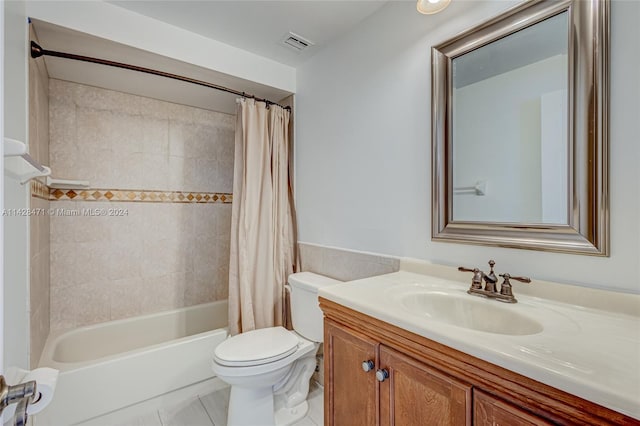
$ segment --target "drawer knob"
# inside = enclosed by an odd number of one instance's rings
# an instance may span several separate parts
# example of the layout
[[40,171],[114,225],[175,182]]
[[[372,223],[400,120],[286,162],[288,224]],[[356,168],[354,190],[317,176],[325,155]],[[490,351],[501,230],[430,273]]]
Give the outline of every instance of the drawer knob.
[[379,382],[383,382],[384,381],[389,377],[389,373],[387,369],[380,369],[376,371],[376,378]]
[[374,362],[371,360],[367,360],[362,362],[362,369],[366,372],[368,372],[374,369]]

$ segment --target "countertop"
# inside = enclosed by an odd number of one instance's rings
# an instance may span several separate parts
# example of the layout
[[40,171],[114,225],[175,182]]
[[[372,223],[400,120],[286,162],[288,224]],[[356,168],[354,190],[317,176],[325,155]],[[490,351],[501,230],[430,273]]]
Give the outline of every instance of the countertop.
[[[393,273],[321,288],[319,296],[445,345],[624,414],[640,420],[640,317],[570,304],[516,293],[518,304],[508,304],[466,294],[469,283],[404,271]],[[543,326],[543,331],[527,335],[506,335],[468,329],[430,319],[427,315],[413,312],[401,303],[401,295],[412,289],[442,289],[461,297],[467,297],[500,309],[510,310],[533,319]]]

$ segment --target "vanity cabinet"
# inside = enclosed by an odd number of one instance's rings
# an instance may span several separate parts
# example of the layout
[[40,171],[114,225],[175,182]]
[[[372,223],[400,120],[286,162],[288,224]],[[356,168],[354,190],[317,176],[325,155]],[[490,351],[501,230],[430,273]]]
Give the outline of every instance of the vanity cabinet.
[[377,362],[377,343],[373,340],[360,335],[354,331],[347,331],[338,326],[326,323],[324,334],[325,349],[332,355],[325,358],[325,380],[333,385],[325,389],[325,411],[332,414],[325,416],[325,424],[336,425],[371,426],[376,424],[377,410],[376,403],[378,391],[376,385],[375,370],[365,372],[362,368],[362,362],[369,360],[374,366]]
[[476,425],[480,426],[571,425],[640,425],[640,421],[464,353],[320,297],[320,306],[324,312],[325,425],[330,426],[399,426]]
[[[427,365],[388,347],[381,345],[379,349],[380,355],[379,360],[380,372],[387,372],[388,377],[379,383],[379,392],[380,426],[429,425],[471,425],[471,397],[472,389],[470,385],[459,381],[437,370],[431,369]],[[377,372],[382,379],[383,374]]]
[[474,425],[479,426],[493,426],[497,425],[520,426],[547,426],[552,424],[537,416],[534,416],[519,408],[504,402],[481,391],[475,390],[473,394],[474,400],[473,416],[474,418]]
[[456,380],[416,360],[356,332],[344,328],[330,321],[325,321],[325,375],[330,385],[325,387],[325,424],[338,426],[405,425],[471,425],[471,386]]

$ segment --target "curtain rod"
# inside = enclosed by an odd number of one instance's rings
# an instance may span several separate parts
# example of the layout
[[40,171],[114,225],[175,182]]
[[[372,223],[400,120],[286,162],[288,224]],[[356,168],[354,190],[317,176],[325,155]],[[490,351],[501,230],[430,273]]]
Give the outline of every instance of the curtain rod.
[[30,53],[32,58],[37,58],[43,56],[50,56],[87,62],[110,66],[130,70],[136,71],[177,80],[206,87],[240,96],[244,98],[249,98],[260,102],[264,102],[268,105],[276,105],[288,110],[292,108],[288,106],[283,106],[267,99],[260,98],[254,95],[238,91],[222,86],[183,76],[134,65],[127,64],[108,60],[67,53],[55,51],[47,50],[43,48],[35,42],[31,41]]

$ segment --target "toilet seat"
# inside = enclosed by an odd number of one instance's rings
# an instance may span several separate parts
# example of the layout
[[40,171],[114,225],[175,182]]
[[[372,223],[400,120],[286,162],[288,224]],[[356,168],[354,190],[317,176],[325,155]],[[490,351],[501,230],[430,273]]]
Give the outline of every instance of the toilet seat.
[[234,336],[219,344],[214,351],[214,359],[218,364],[229,367],[241,367],[262,365],[274,362],[287,357],[296,351],[300,342],[299,338],[293,333],[282,327],[270,327],[251,331]]

